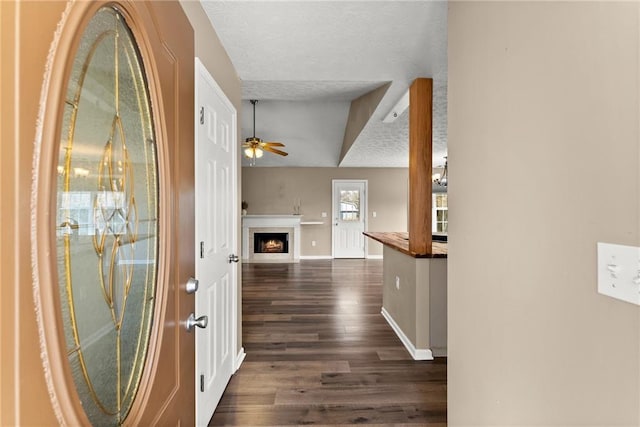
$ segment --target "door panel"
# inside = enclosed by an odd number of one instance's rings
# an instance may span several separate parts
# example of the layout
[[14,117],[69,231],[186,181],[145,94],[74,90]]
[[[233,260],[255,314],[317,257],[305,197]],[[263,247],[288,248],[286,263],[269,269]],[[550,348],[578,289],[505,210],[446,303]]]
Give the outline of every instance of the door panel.
[[196,239],[201,251],[196,261],[196,272],[200,287],[196,295],[196,310],[198,316],[209,316],[209,326],[196,331],[196,373],[197,379],[196,402],[196,425],[206,425],[210,419],[234,370],[234,359],[236,314],[237,264],[229,261],[229,256],[237,253],[236,232],[237,228],[236,173],[237,145],[235,133],[236,125],[236,112],[202,64],[196,61],[196,106],[199,118],[196,124]]
[[[58,22],[65,8],[65,2],[16,2],[0,1],[0,112],[0,193],[2,197],[0,204],[0,242],[0,250],[0,425],[56,425],[59,418],[53,405],[49,403],[49,392],[41,357],[41,339],[34,303],[34,288],[37,284],[33,279],[32,258],[33,246],[31,196],[34,178],[33,160],[36,148],[34,143],[43,75],[47,62],[47,57]],[[49,369],[58,369],[58,365],[51,363]],[[54,159],[49,162],[53,170]]]
[[366,191],[367,181],[359,180],[333,180],[333,186],[332,190],[333,198],[333,254],[334,258],[365,258],[365,241],[363,233],[366,229],[367,201]]

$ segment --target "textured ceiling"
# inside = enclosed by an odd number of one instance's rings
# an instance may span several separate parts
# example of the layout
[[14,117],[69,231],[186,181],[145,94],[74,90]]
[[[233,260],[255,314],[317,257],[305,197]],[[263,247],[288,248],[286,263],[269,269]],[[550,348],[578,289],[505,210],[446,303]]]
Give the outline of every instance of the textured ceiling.
[[[408,167],[408,124],[406,112],[391,124],[382,123],[383,118],[407,90],[416,77],[434,77],[434,165],[441,165],[446,154],[446,98],[447,50],[446,29],[447,2],[433,1],[217,1],[203,0],[202,4],[231,59],[243,84],[243,99],[257,99],[256,137],[284,142],[290,155],[285,158],[269,154],[258,160],[257,166],[342,166],[365,167]],[[351,101],[389,82],[391,85],[340,164],[340,154]],[[242,138],[252,135],[251,104],[244,102],[242,114]]]
[[312,101],[323,100],[344,101],[348,102],[365,94],[381,86],[388,82],[368,82],[318,81],[253,81],[242,81],[242,99],[259,99],[297,101]]

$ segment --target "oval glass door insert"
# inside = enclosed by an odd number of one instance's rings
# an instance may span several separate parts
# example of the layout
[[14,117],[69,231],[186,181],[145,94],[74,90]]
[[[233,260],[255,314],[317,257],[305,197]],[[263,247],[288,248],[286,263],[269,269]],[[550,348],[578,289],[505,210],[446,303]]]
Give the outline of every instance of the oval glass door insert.
[[158,176],[157,157],[149,94],[142,61],[133,36],[122,15],[115,7],[106,7],[99,10],[86,27],[75,55],[65,97],[61,130],[57,185],[56,241],[58,278],[67,354],[74,381],[85,412],[93,425],[120,425],[126,417],[136,396],[145,362],[151,329],[157,276],[158,252]]

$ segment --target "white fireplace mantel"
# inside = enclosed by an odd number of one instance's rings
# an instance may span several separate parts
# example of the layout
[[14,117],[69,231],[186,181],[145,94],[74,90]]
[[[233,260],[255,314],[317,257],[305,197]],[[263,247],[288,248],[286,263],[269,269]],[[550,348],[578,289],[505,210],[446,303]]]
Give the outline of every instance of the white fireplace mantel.
[[[293,231],[289,237],[289,244],[293,249],[292,256],[289,262],[299,262],[300,254],[300,229],[301,215],[271,214],[263,215],[246,215],[242,216],[242,260],[252,262],[251,256],[253,243],[249,241],[252,234],[252,229],[260,229],[261,232],[269,231],[280,231],[283,229],[288,229]],[[282,260],[274,259],[275,262]]]

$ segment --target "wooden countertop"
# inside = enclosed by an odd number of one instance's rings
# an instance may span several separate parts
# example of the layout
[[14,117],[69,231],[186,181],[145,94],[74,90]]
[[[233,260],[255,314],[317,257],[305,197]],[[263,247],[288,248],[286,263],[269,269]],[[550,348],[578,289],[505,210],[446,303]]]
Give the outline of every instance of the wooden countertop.
[[415,258],[447,258],[447,242],[432,241],[432,254],[418,254],[409,250],[408,233],[406,232],[364,232],[363,234],[368,237],[405,254]]

